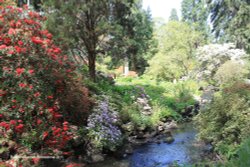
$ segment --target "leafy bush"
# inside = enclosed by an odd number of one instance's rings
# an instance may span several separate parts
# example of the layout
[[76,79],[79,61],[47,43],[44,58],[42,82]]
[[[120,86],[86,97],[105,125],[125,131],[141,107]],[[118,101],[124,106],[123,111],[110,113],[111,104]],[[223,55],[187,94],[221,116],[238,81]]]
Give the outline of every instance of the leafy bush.
[[208,109],[199,113],[195,119],[197,123],[197,126],[199,130],[199,138],[206,141],[211,143],[214,145],[215,151],[219,152],[229,157],[234,155],[239,145],[245,138],[249,136],[250,120],[249,113],[250,115],[249,104],[249,94],[241,94],[242,91],[249,91],[250,85],[243,87],[237,87],[232,86],[225,89],[219,94],[216,95],[213,100]]
[[225,166],[230,167],[245,167],[250,166],[250,158],[249,160],[250,154],[250,140],[249,138],[243,142],[242,143],[239,148],[237,152],[236,157],[232,158]]
[[155,106],[154,106],[153,110],[153,114],[151,119],[153,124],[156,125],[161,121],[166,121],[166,119],[170,117],[174,117],[176,118],[177,116],[177,115],[175,116],[175,112],[172,109],[159,106],[159,105]]
[[245,70],[244,65],[234,61],[227,61],[219,67],[214,77],[218,84],[223,86],[228,85],[243,79],[246,74],[248,73],[246,69]]
[[[84,110],[84,103],[88,100],[86,90],[82,86],[76,83],[76,75],[74,65],[62,51],[59,47],[55,45],[52,39],[52,35],[47,30],[43,30],[41,22],[45,19],[38,14],[24,9],[11,7],[9,6],[0,10],[0,93],[0,133],[2,137],[8,138],[30,148],[34,151],[42,150],[56,152],[65,148],[67,143],[72,137],[69,124],[72,113],[76,110]],[[77,104],[81,104],[81,107],[70,110],[73,103],[68,101],[67,97],[70,93],[75,94],[82,94],[80,95],[69,95],[70,99],[75,100]]]

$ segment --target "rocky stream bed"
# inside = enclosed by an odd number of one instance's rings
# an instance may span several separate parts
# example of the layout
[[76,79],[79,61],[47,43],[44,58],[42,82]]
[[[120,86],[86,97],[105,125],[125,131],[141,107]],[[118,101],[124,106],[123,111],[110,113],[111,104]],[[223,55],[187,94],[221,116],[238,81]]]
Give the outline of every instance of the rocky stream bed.
[[206,144],[200,143],[195,140],[196,132],[192,123],[185,123],[181,125],[177,129],[172,132],[174,140],[172,143],[168,143],[165,141],[166,135],[159,136],[144,144],[133,147],[134,149],[132,154],[120,159],[107,157],[105,161],[89,165],[86,166],[91,167],[164,167],[171,166],[175,164],[183,165],[184,164],[191,164],[198,163],[202,159],[204,154],[211,149]]

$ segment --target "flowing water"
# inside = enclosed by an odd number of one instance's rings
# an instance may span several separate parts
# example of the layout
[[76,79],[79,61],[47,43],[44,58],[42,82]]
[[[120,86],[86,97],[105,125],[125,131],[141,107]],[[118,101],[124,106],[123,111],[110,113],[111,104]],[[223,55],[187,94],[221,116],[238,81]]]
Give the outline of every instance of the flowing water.
[[195,163],[200,161],[202,153],[206,146],[197,144],[196,140],[195,142],[196,131],[191,123],[187,123],[182,125],[179,129],[173,132],[173,135],[175,140],[173,143],[169,144],[162,142],[160,144],[154,143],[150,143],[142,145],[136,148],[135,149],[133,154],[125,159],[121,160],[118,160],[111,158],[108,159],[103,162],[91,165],[91,167],[167,167],[176,164],[183,165]]

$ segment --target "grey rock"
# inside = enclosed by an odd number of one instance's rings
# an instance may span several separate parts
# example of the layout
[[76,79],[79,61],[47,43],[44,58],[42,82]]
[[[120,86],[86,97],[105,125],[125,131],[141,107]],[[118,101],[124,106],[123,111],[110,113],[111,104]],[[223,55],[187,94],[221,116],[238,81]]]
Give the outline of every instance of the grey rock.
[[96,155],[92,155],[91,158],[92,162],[95,163],[104,161],[104,156],[101,154],[94,154]]
[[122,126],[122,127],[125,131],[132,132],[134,129],[135,128],[133,123],[131,122],[129,122],[123,125]]

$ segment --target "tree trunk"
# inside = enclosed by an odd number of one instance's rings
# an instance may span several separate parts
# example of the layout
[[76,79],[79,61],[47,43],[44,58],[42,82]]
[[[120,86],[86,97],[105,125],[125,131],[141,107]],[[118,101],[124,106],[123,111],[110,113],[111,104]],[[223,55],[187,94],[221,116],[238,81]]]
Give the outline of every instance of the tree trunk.
[[136,49],[132,49],[131,52],[131,68],[132,70],[137,72],[137,56],[136,58],[137,54],[137,50]]
[[95,69],[96,54],[93,52],[89,52],[88,57],[88,59],[89,63],[88,61],[89,73],[90,79],[95,82],[96,80],[96,67]]

